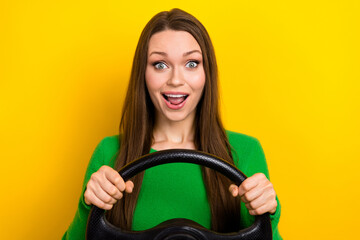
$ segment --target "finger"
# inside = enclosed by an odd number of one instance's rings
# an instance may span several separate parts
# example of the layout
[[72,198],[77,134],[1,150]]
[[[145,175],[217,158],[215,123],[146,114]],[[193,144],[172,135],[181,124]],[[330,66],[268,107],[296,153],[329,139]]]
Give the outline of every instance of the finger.
[[272,206],[268,212],[271,212],[269,213],[274,214],[276,212],[277,206],[278,204],[276,200],[275,200],[272,205]]
[[127,193],[131,193],[132,192],[134,187],[134,183],[133,182],[129,180],[130,181],[128,181],[124,184],[126,185],[125,190]]
[[113,198],[118,200],[122,198],[123,195],[118,188],[114,185],[107,179],[105,177],[104,181],[101,182],[100,187],[108,194],[113,197]]
[[251,177],[247,178],[239,187],[239,195],[242,196],[249,191],[257,186],[259,182],[257,178]]
[[241,201],[245,202],[243,203],[248,203],[256,199],[262,195],[264,191],[264,189],[261,189],[263,188],[257,186],[257,187],[254,188],[247,192],[243,195],[241,197]]
[[258,198],[251,202],[250,204],[254,210],[255,210],[259,208],[264,205],[266,205],[266,212],[274,213],[276,211],[277,203],[276,198],[276,194],[273,188],[271,183],[269,183],[264,189],[264,193]]
[[269,206],[267,205],[262,205],[262,206],[258,208],[253,210],[249,210],[249,214],[252,215],[260,215],[265,213],[269,211]]
[[252,215],[258,215],[262,214],[266,212],[269,212],[273,214],[276,210],[277,206],[277,200],[272,197],[272,193],[265,193],[260,196],[260,197],[249,203],[244,205],[249,209],[249,213],[251,211]]
[[115,204],[117,200],[111,196],[101,188],[101,186],[97,184],[89,186],[91,189],[93,193],[98,199],[107,204],[111,204],[111,205]]
[[123,179],[119,174],[118,172],[113,169],[109,167],[109,168],[106,169],[105,173],[105,177],[112,183],[122,192],[125,190],[125,183]]
[[91,205],[92,203],[90,200],[91,196],[89,195],[91,195],[89,190],[87,188],[84,193],[84,200],[87,205]]
[[90,196],[90,200],[91,204],[92,204],[102,209],[106,210],[110,210],[112,208],[113,204],[109,204],[102,201],[98,198],[97,198],[95,194],[92,194],[92,196]]
[[250,210],[254,210],[266,204],[267,202],[267,198],[265,198],[264,194],[260,196],[252,201],[245,204],[246,208]]
[[238,194],[238,187],[236,185],[232,184],[231,184],[229,188],[229,190],[233,197],[236,197]]

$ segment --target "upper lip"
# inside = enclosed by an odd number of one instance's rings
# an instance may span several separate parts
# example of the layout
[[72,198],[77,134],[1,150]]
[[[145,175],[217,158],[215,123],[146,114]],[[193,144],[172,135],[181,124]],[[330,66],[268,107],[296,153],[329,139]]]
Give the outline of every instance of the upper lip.
[[183,92],[179,92],[168,91],[164,92],[161,92],[162,95],[165,95],[169,97],[180,97],[187,96],[190,94]]

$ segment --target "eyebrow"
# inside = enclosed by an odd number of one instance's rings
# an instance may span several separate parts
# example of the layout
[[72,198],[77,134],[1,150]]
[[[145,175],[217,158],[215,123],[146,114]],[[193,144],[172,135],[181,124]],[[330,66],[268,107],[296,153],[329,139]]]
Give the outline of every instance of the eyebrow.
[[[193,50],[188,52],[187,52],[183,54],[183,56],[187,56],[192,54],[193,53],[198,52],[196,53],[203,54],[198,50]],[[149,56],[151,56],[153,54],[157,54],[165,56],[167,56],[167,53],[163,52],[162,52],[155,51],[151,52]]]
[[183,56],[187,56],[192,54],[193,53],[198,52],[196,53],[203,54],[198,50],[193,50],[188,52],[187,52],[183,54]]

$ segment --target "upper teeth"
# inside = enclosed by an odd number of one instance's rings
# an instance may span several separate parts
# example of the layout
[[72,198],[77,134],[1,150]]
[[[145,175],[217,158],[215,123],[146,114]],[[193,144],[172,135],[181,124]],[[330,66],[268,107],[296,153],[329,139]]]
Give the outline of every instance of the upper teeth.
[[177,98],[184,97],[187,95],[181,94],[164,94],[168,97]]

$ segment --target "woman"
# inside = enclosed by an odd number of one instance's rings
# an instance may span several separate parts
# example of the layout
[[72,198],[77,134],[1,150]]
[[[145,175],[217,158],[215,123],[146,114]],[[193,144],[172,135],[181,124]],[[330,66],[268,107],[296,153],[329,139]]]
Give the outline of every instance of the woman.
[[[281,239],[277,227],[280,215],[280,206],[273,187],[269,181],[266,161],[259,142],[252,137],[224,130],[218,110],[218,101],[217,66],[213,46],[205,28],[196,18],[178,8],[167,12],[162,12],[153,17],[145,27],[140,37],[134,58],[131,75],[122,115],[119,135],[105,138],[100,143],[95,150],[87,170],[77,213],[63,239],[84,239],[86,224],[91,204],[107,210],[107,217],[112,223],[125,229],[142,230],[150,228],[166,220],[174,218],[188,218],[219,232],[232,232],[251,225],[255,215],[270,212],[274,239]],[[225,177],[212,170],[191,164],[176,163],[154,167],[135,177],[130,181],[125,182],[117,172],[124,165],[145,154],[171,148],[195,149],[216,155],[235,165],[247,175],[248,179],[239,186],[235,186]]]

